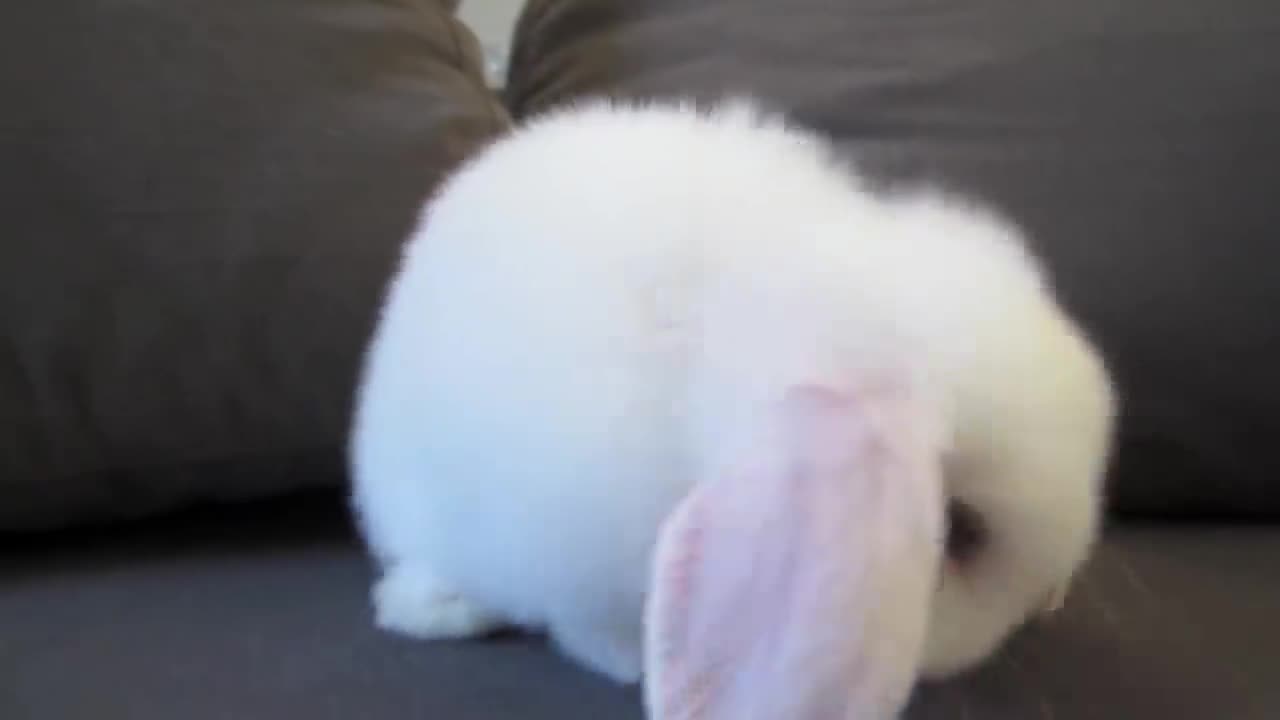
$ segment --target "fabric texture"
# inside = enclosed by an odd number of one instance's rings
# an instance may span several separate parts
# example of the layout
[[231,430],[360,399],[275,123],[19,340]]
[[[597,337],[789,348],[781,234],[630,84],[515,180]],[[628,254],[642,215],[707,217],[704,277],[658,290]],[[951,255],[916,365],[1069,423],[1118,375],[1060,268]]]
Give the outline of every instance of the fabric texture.
[[1120,447],[1111,473],[1113,506],[1121,512],[1169,517],[1280,518],[1280,395],[1279,244],[1280,206],[1273,198],[1280,183],[1280,51],[1280,5],[1270,0],[1225,0],[1219,3],[1122,0],[1051,2],[884,0],[531,0],[519,26],[506,92],[512,111],[524,117],[586,95],[713,98],[732,93],[751,93],[835,138],[870,175],[888,181],[935,181],[996,206],[1025,228],[1067,306],[1102,348],[1118,382],[1123,410]]
[[[540,640],[511,637],[482,642],[428,644],[391,636],[374,629],[367,598],[369,567],[344,524],[341,506],[326,497],[264,504],[243,511],[189,514],[125,532],[66,534],[55,547],[43,542],[0,548],[0,716],[8,720],[93,720],[267,718],[443,718],[465,720],[600,718],[642,720],[640,696],[592,676],[556,656]],[[979,673],[921,690],[905,720],[1085,720],[1268,720],[1280,705],[1280,686],[1275,681],[1280,631],[1273,618],[1280,594],[1274,559],[1280,552],[1280,529],[1129,527],[1111,535],[1056,619],[1022,634]]]
[[244,498],[342,481],[342,451],[358,361],[401,244],[438,178],[508,123],[505,112],[484,86],[479,48],[445,3],[434,0],[135,0],[8,3],[0,11],[0,288],[0,530],[39,528],[136,516],[206,499]]

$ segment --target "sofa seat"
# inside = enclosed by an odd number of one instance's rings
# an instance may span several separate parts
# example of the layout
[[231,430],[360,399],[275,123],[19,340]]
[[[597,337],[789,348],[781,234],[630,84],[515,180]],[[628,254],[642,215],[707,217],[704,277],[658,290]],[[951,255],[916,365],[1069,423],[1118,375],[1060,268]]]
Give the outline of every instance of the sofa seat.
[[[474,643],[430,644],[393,637],[374,629],[366,601],[370,569],[338,500],[323,494],[248,507],[201,511],[127,530],[89,531],[48,540],[10,541],[0,553],[0,714],[6,720],[122,720],[153,716],[199,720],[406,718],[462,720],[595,718],[642,719],[638,693],[614,687],[562,660],[536,639],[509,637]],[[1280,704],[1280,628],[1274,618],[1280,603],[1280,527],[1125,527],[1113,530],[1059,617],[1023,633],[980,672],[921,690],[906,720],[1217,720],[1273,719]]]

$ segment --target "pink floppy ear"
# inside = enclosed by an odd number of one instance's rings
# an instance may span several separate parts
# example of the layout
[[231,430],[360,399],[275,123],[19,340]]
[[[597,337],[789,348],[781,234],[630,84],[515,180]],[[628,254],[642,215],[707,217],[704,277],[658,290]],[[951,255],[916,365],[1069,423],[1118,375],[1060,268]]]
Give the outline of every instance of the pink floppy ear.
[[664,524],[656,550],[646,618],[646,705],[653,720],[883,720],[897,716],[914,686],[932,597],[942,558],[943,512],[938,424],[933,409],[902,387],[884,384],[852,395],[807,386],[791,392],[777,413],[777,430],[740,473],[727,473],[698,484]]

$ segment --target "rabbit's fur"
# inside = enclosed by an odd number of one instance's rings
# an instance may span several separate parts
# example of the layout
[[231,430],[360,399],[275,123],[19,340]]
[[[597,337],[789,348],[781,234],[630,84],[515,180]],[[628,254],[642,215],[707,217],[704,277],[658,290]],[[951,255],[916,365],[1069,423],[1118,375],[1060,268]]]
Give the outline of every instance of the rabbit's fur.
[[941,392],[935,406],[946,430],[945,493],[972,506],[982,518],[985,539],[973,557],[941,567],[926,553],[900,560],[939,572],[921,670],[926,676],[953,673],[984,659],[1014,629],[1065,588],[1090,551],[1099,527],[1102,481],[1114,406],[1105,368],[1090,344],[1058,304],[1015,229],[988,211],[931,190],[875,193],[818,137],[740,101],[703,111],[680,103],[637,105],[597,102],[547,114],[490,146],[454,175],[433,198],[408,244],[367,356],[350,447],[356,516],[382,572],[372,595],[379,626],[422,638],[466,638],[506,625],[548,630],[565,653],[620,682],[642,675],[642,628],[654,543],[664,522],[697,481],[770,442],[765,423],[771,406],[787,388],[806,383],[838,385],[868,370],[911,366]]

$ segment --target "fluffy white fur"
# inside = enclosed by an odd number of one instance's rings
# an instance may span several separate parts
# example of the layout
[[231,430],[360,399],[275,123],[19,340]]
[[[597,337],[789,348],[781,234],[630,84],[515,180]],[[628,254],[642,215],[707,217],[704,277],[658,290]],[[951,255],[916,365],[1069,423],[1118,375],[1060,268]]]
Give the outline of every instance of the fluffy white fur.
[[1014,229],[987,211],[928,190],[888,195],[873,193],[818,137],[736,102],[707,113],[682,105],[626,106],[597,103],[557,112],[531,123],[478,155],[440,190],[408,245],[367,357],[351,445],[355,509],[383,573],[373,592],[378,624],[422,638],[465,638],[505,624],[548,630],[565,653],[617,680],[635,681],[642,671],[641,626],[654,541],[664,520],[698,479],[759,443],[762,416],[785,388],[806,382],[834,382],[868,368],[918,363],[944,392],[950,447],[945,466],[946,491],[978,509],[991,536],[974,563],[948,568],[934,600],[923,671],[927,676],[957,672],[983,659],[1073,577],[1094,543],[1113,407],[1105,367],[1056,302]]

